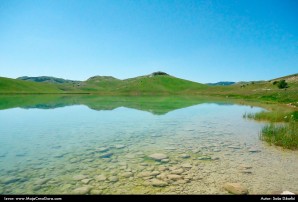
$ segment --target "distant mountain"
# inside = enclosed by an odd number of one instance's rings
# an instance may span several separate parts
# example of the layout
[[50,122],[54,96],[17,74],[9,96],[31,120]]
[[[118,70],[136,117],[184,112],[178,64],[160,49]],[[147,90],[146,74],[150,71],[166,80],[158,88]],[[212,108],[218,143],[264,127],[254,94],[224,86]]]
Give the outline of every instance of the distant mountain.
[[[85,81],[81,81],[69,80],[47,76],[35,77],[22,77],[15,79],[0,77],[0,94],[17,94],[21,93],[34,94],[42,94],[53,93],[57,94],[61,93],[74,94],[85,94],[108,95],[227,95],[231,96],[236,95],[244,95],[248,96],[257,94],[263,97],[263,92],[279,95],[280,91],[276,86],[272,84],[275,79],[268,81],[264,81],[234,82],[224,81],[216,83],[210,83],[207,85],[179,78],[175,77],[164,72],[156,72],[146,75],[122,80],[109,76],[97,76],[91,77]],[[298,84],[298,74],[278,78],[277,80],[284,79],[289,83],[289,87],[286,92],[290,95],[292,92],[296,95]],[[287,95],[282,97],[287,100]]]
[[152,74],[131,78],[122,80],[109,76],[97,76],[89,78],[87,81],[83,82],[79,89],[93,93],[114,94],[124,94],[137,95],[146,94],[150,95],[155,94],[182,94],[193,93],[200,89],[205,88],[206,85],[174,77],[164,72],[153,72]]
[[80,83],[80,81],[70,80],[68,80],[60,78],[45,76],[34,77],[22,76],[24,77],[19,77],[16,79],[20,80],[29,81],[40,82],[55,83],[59,84],[68,83]]
[[110,95],[155,95],[186,94],[197,94],[201,89],[205,89],[207,86],[203,84],[178,78],[170,75],[164,72],[154,72],[151,74],[122,80],[109,76],[97,76],[91,77],[85,81],[76,81],[46,76],[36,77],[20,77],[16,79],[2,78],[0,76],[0,93],[73,93],[78,93]]
[[206,83],[206,85],[213,86],[227,86],[235,84],[235,82],[225,81],[220,81],[222,82],[212,83]]
[[94,76],[89,78],[88,78],[86,82],[96,82],[105,81],[120,80],[116,78],[111,76]]

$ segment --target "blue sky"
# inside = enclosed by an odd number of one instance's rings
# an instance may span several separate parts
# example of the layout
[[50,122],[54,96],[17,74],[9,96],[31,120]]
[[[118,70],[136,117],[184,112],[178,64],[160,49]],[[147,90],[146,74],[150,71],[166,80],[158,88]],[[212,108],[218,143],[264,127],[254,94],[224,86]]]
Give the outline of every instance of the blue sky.
[[15,78],[21,76],[37,76],[46,75],[71,79],[84,80],[91,76],[98,75],[109,75],[122,79],[148,74],[155,71],[164,71],[174,76],[199,82],[234,81],[265,80],[298,72],[298,0],[249,0],[245,1],[227,0],[214,1],[186,0],[53,0],[0,0],[0,76]]

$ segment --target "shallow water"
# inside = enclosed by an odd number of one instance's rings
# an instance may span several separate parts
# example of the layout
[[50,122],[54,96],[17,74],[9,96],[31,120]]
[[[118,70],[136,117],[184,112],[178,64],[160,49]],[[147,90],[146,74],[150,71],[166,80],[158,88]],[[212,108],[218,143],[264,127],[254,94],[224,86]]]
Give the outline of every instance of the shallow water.
[[[183,108],[176,107],[169,110],[155,112],[154,106],[159,106],[157,101],[153,106],[147,107],[142,103],[127,104],[132,108],[122,107],[127,105],[122,104],[107,110],[93,110],[78,103],[60,108],[50,107],[41,104],[23,108],[8,108],[0,111],[0,194],[73,194],[77,193],[100,194],[163,194],[167,193],[188,194],[228,194],[222,187],[227,182],[238,182],[246,186],[251,194],[269,194],[278,190],[289,190],[294,192],[298,190],[298,157],[297,152],[285,151],[260,141],[258,135],[263,123],[247,120],[242,117],[244,113],[258,112],[263,109],[255,107],[207,102],[193,103]],[[156,161],[148,156],[155,153],[161,153],[167,156],[164,161]],[[101,104],[97,101],[96,106]]]

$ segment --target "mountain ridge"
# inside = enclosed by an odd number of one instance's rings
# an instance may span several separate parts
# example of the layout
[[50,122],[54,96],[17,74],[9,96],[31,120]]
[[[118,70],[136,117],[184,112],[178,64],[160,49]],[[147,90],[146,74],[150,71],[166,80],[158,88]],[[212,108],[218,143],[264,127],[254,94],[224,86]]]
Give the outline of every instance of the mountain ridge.
[[24,80],[20,79],[13,79],[0,77],[0,94],[83,94],[106,95],[199,95],[232,97],[237,98],[237,97],[258,99],[271,100],[280,100],[283,102],[291,102],[296,103],[298,99],[298,83],[296,79],[297,74],[276,78],[279,79],[285,78],[289,84],[289,86],[286,90],[278,89],[277,85],[273,85],[275,79],[267,81],[260,81],[240,82],[230,85],[222,85],[212,86],[176,77],[163,72],[153,72],[155,73],[121,80],[110,76],[95,76],[91,77],[85,81],[64,80],[55,81],[55,77],[43,77],[45,79],[38,82],[32,81],[27,77],[23,77]]

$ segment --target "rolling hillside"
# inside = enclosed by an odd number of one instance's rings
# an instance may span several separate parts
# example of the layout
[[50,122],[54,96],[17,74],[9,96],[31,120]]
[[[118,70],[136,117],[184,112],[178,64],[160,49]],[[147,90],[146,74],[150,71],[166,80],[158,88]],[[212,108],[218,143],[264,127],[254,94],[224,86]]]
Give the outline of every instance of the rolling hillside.
[[109,76],[94,76],[85,81],[79,82],[73,82],[69,80],[65,80],[52,77],[22,77],[18,79],[0,78],[0,93],[88,93],[93,94],[118,95],[145,95],[162,94],[166,95],[171,94],[196,94],[199,90],[207,87],[206,85],[182,79],[174,77],[162,72],[156,72],[148,75],[122,80]]
[[[71,82],[58,83],[52,82],[41,82],[25,81],[16,79],[12,79],[0,77],[0,94],[11,93],[9,94],[28,93],[81,93],[103,95],[201,95],[222,96],[230,98],[240,98],[264,101],[267,102],[275,102],[288,103],[294,106],[298,106],[298,89],[297,74],[282,77],[268,81],[241,82],[226,86],[210,86],[174,77],[163,72],[156,72],[149,75],[141,76],[133,78],[122,80],[109,76],[95,76],[88,79],[88,80],[75,83]],[[284,79],[288,82],[289,87],[285,89],[280,89],[273,83],[280,80]],[[55,77],[46,77],[50,79]]]
[[63,93],[63,90],[60,89],[58,85],[47,83],[38,83],[30,81],[25,81],[14,79],[0,77],[0,93],[7,93],[12,94],[17,93],[15,94],[22,93]]

